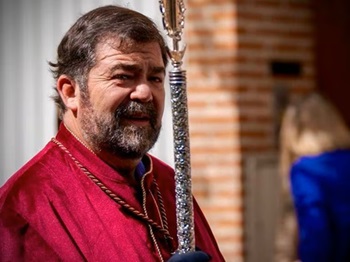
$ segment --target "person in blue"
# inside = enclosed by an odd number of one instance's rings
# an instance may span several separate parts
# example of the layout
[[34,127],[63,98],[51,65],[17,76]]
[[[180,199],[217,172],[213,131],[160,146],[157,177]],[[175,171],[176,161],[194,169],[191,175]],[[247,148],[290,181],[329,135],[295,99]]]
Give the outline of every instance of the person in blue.
[[290,188],[296,214],[298,230],[298,258],[303,262],[341,262],[350,261],[350,132],[344,120],[335,107],[321,94],[313,92],[307,96],[299,103],[289,105],[285,112],[281,128],[281,146],[284,166],[288,168]]

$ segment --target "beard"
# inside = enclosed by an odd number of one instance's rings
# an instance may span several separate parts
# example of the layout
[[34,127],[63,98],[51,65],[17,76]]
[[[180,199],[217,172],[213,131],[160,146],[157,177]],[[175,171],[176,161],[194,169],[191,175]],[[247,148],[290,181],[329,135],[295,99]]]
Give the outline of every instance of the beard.
[[[141,103],[133,101],[120,105],[113,114],[100,114],[96,112],[90,102],[91,101],[84,101],[82,108],[83,110],[81,124],[83,131],[84,139],[86,139],[96,152],[106,151],[117,156],[128,159],[136,159],[140,158],[145,154],[153,147],[157,140],[160,132],[161,126],[158,114],[153,103]],[[143,126],[139,126],[125,123],[124,119],[131,118],[136,114],[146,114],[149,118],[149,125]]]

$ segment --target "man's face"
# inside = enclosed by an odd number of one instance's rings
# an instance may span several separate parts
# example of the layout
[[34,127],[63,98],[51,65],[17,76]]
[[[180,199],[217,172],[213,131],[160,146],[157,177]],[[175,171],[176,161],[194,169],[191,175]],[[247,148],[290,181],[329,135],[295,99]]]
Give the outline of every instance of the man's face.
[[119,51],[115,42],[109,41],[97,46],[96,57],[96,64],[89,73],[87,84],[88,88],[88,96],[81,95],[80,112],[78,116],[85,140],[97,151],[105,151],[124,158],[140,158],[153,146],[157,139],[161,128],[161,120],[164,108],[164,86],[165,70],[159,45],[155,43],[137,45],[127,52]]

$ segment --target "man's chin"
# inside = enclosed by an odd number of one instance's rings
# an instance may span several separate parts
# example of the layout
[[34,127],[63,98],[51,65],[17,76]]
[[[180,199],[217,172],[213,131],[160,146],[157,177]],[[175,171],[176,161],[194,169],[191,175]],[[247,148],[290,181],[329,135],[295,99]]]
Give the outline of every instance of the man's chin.
[[114,149],[112,153],[117,156],[124,159],[136,160],[141,158],[149,151],[147,150],[142,150],[144,151],[138,150],[132,150],[120,149],[120,147],[118,151],[118,149]]
[[134,137],[123,137],[123,142],[119,141],[111,142],[110,143],[105,145],[104,149],[117,156],[121,158],[128,159],[139,159],[143,157],[150,149],[152,147],[151,143],[148,142],[150,141],[139,141]]

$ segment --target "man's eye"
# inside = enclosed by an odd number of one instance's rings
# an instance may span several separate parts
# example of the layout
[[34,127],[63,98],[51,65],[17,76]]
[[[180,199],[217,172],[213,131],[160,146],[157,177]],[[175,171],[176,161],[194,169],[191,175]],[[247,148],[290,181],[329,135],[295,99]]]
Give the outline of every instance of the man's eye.
[[150,77],[149,80],[150,81],[158,83],[162,83],[163,81],[164,80],[160,77],[154,76],[155,77]]
[[129,80],[133,77],[131,75],[123,74],[117,74],[112,77],[113,79],[124,80]]

